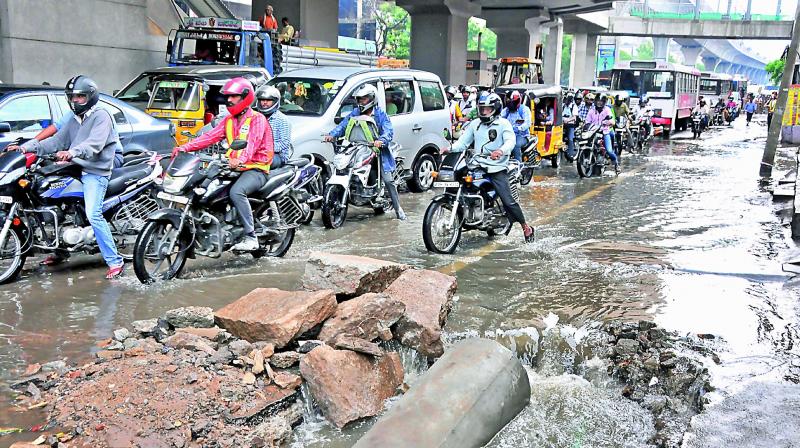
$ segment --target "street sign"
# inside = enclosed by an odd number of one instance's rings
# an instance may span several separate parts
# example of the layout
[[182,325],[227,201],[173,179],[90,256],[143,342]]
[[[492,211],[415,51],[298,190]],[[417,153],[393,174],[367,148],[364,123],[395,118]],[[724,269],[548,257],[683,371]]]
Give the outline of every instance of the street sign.
[[615,60],[615,44],[600,44],[598,47],[598,51],[596,67],[596,74],[605,71],[612,70],[614,66]]

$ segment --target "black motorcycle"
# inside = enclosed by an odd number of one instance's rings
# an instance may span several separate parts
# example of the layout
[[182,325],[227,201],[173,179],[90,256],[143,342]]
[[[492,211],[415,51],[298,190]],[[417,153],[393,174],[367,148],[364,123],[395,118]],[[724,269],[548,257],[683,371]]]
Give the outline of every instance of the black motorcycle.
[[694,139],[698,139],[704,130],[705,128],[705,117],[699,112],[693,112],[691,118],[692,122],[691,126]]
[[[134,269],[138,279],[144,283],[175,278],[181,273],[187,259],[199,255],[218,259],[243,236],[244,231],[236,211],[230,203],[230,188],[240,173],[229,169],[227,159],[221,155],[179,153],[168,166],[158,196],[169,205],[150,215],[135,244],[134,251]],[[309,213],[310,202],[320,201],[322,197],[313,197],[303,188],[315,180],[320,170],[310,158],[289,161],[285,166],[270,172],[267,183],[250,198],[260,249],[249,253],[256,258],[267,256],[280,257],[286,254],[293,242],[295,232]],[[246,147],[246,141],[236,139],[230,148],[237,151]]]
[[579,149],[576,158],[576,165],[578,173],[581,178],[596,176],[602,176],[609,161],[603,139],[603,134],[600,126],[596,125],[587,124],[580,133],[580,137],[577,144]]
[[627,150],[629,153],[633,153],[634,148],[636,148],[636,139],[633,135],[633,146],[631,146],[629,138],[629,132],[631,132],[627,126],[629,120],[627,116],[618,116],[615,121],[615,134],[616,138],[614,142],[616,154],[621,159],[623,152]]
[[[441,166],[433,188],[443,188],[444,192],[433,198],[425,213],[423,223],[423,239],[427,250],[442,254],[452,254],[456,249],[463,231],[477,230],[486,231],[489,236],[509,233],[512,227],[512,222],[485,171],[472,161],[474,155],[469,151],[446,154]],[[509,180],[512,196],[517,200],[519,196],[519,165],[512,161],[509,165]]]
[[538,150],[538,138],[534,135],[527,135],[525,144],[521,147],[522,162],[520,168],[520,185],[528,185],[532,179],[534,170],[540,166],[542,161],[542,158]]

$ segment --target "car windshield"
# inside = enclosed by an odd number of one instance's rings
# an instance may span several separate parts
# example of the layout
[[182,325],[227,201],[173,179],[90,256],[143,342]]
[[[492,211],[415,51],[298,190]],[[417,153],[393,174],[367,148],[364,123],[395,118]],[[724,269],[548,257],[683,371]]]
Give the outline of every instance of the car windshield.
[[150,109],[166,109],[184,111],[195,111],[200,109],[200,88],[196,82],[182,81],[159,81],[156,86],[155,91],[148,107]]
[[240,38],[239,34],[228,32],[182,31],[177,34],[171,62],[178,64],[237,64],[239,52]]
[[283,77],[272,79],[269,84],[276,87],[281,93],[282,97],[281,112],[292,115],[308,115],[321,116],[327,109],[329,105],[338,92],[344,82],[324,79],[300,78],[292,78]]
[[628,92],[631,96],[638,97],[646,93],[649,97],[665,98],[672,98],[674,89],[674,73],[666,71],[617,70],[615,70],[612,76],[612,90],[623,90]]
[[155,75],[143,74],[123,90],[116,94],[116,97],[121,100],[131,103],[142,103],[142,109],[149,102],[153,79]]

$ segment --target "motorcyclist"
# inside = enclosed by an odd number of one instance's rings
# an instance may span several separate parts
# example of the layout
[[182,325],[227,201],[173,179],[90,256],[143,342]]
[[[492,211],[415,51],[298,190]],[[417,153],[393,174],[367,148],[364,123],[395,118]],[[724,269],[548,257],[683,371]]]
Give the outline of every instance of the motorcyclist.
[[578,113],[578,107],[574,102],[575,96],[571,92],[566,95],[564,102],[562,113],[564,129],[567,142],[567,150],[565,154],[567,160],[571,162],[574,161],[575,153],[576,153],[574,140],[575,136],[575,130],[578,123],[579,116]]
[[256,90],[256,109],[266,117],[272,130],[274,146],[274,153],[270,169],[276,169],[281,167],[290,159],[292,151],[291,136],[291,125],[287,117],[279,110],[281,103],[281,95],[277,88],[265,85]]
[[[649,114],[650,110],[649,99],[645,93],[639,98],[638,111],[638,116]],[[642,122],[642,124],[644,127],[644,131],[643,135],[648,136],[652,136],[652,123],[651,119],[647,119]]]
[[738,106],[736,102],[735,101],[733,96],[729,96],[727,104],[726,106],[731,120],[735,120],[738,116]]
[[621,117],[625,117],[625,125],[627,140],[628,148],[633,148],[634,146],[633,137],[629,127],[632,116],[630,109],[627,104],[626,99],[621,94],[617,94],[615,98],[614,107],[613,105],[615,119],[617,120]]
[[469,87],[464,87],[461,91],[462,98],[458,102],[459,107],[466,121],[470,113],[475,107],[475,101],[471,97],[471,93]]
[[574,94],[574,102],[575,106],[579,109],[581,105],[582,107],[584,97],[583,92],[579,91]]
[[459,105],[459,102],[455,100],[457,92],[457,88],[454,86],[447,86],[445,90],[447,97],[448,105],[450,113],[451,121],[452,125],[455,127],[457,123],[461,122],[463,118],[463,115]]
[[[115,154],[119,144],[119,138],[114,126],[114,119],[107,110],[97,106],[99,99],[99,90],[97,84],[91,79],[82,75],[69,79],[64,90],[75,118],[66,122],[52,137],[40,141],[33,139],[18,147],[10,146],[7,150],[20,149],[24,152],[35,152],[41,155],[55,153],[58,160],[66,162],[71,160],[82,168],[81,181],[83,185],[84,204],[87,218],[94,232],[100,251],[108,267],[106,278],[113,279],[123,274],[124,262],[117,249],[108,223],[103,216],[103,203],[114,163]],[[45,265],[56,265],[66,260],[70,254],[65,251],[58,251],[41,262]]]
[[603,95],[596,99],[593,109],[588,112],[586,123],[588,124],[600,126],[606,151],[614,166],[617,176],[621,171],[617,155],[613,152],[612,137],[611,131],[614,121],[611,115],[611,110],[606,105],[606,99]]
[[523,102],[523,98],[519,91],[512,91],[508,97],[505,108],[500,112],[500,116],[510,122],[516,138],[514,147],[512,153],[512,157],[518,161],[522,161],[521,149],[527,141],[527,137],[530,135],[531,119],[531,110]]
[[585,122],[589,112],[593,107],[595,97],[593,93],[588,93],[584,98],[584,102],[579,107],[579,112],[578,114],[581,120],[581,121]]
[[700,100],[696,107],[693,109],[693,113],[699,113],[701,118],[701,129],[705,129],[708,125],[709,114],[710,112],[705,100]]
[[266,184],[274,152],[273,130],[265,116],[251,109],[256,95],[251,82],[239,76],[226,82],[221,91],[226,100],[226,104],[229,115],[210,131],[192,141],[173,150],[173,157],[179,152],[187,152],[196,151],[224,141],[223,146],[228,146],[235,140],[247,140],[246,148],[238,151],[228,150],[229,165],[231,169],[243,171],[230,188],[230,200],[237,212],[245,234],[241,241],[232,247],[232,251],[251,252],[259,249],[259,243],[255,233],[254,217],[247,197],[260,189]]
[[375,138],[373,144],[376,149],[380,151],[383,174],[382,179],[389,193],[396,216],[400,221],[408,219],[401,206],[397,189],[393,179],[393,174],[396,168],[396,162],[389,148],[391,142],[393,138],[393,126],[387,114],[377,104],[377,89],[372,84],[365,84],[354,92],[353,96],[356,100],[357,106],[345,119],[325,136],[325,141],[332,142],[338,137],[344,137],[349,139],[350,132],[356,126],[356,120],[351,120],[352,117],[364,115],[373,117],[380,136],[371,136]]
[[[479,119],[474,120],[466,127],[463,135],[451,148],[452,153],[464,151],[472,145],[475,149],[475,155],[472,160],[480,165],[486,172],[505,208],[511,221],[520,223],[526,243],[532,242],[534,238],[534,229],[527,224],[522,209],[512,196],[507,173],[510,154],[515,146],[516,140],[513,128],[510,122],[500,116],[502,105],[500,97],[494,93],[484,92],[479,98],[477,104]],[[496,135],[493,142],[491,135]]]

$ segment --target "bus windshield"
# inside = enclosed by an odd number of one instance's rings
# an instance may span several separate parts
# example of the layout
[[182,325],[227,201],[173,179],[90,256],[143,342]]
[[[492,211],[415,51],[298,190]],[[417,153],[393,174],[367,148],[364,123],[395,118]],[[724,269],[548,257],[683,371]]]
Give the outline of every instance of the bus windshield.
[[238,63],[239,48],[241,39],[239,34],[228,32],[186,31],[179,31],[176,36],[170,63],[179,64],[229,64],[234,65]]
[[674,98],[674,92],[675,79],[674,72],[662,71],[624,70],[614,70],[612,77],[612,90],[625,90],[633,97],[638,97],[645,94],[653,98]]

